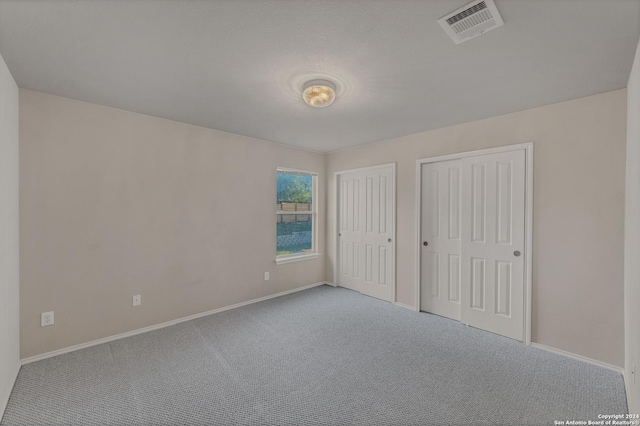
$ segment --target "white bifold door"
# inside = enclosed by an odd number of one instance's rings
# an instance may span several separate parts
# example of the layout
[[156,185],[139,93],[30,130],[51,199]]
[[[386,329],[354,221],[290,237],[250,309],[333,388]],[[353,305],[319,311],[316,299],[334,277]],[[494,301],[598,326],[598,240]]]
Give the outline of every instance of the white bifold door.
[[469,325],[522,341],[524,332],[525,170],[525,150],[496,153],[422,165],[421,206],[421,310],[459,320]]
[[394,168],[390,165],[337,174],[338,194],[338,247],[337,284],[376,298],[392,302],[394,295],[395,260],[393,239],[394,229]]

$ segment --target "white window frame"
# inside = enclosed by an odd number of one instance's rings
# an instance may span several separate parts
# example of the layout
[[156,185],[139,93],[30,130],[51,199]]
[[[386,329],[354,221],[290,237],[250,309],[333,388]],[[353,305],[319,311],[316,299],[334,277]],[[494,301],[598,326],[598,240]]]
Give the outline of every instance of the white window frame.
[[[276,217],[281,214],[288,215],[310,215],[312,223],[312,246],[311,250],[303,253],[298,253],[283,255],[276,255],[275,262],[277,265],[320,258],[320,254],[317,249],[317,208],[318,202],[317,198],[318,188],[318,173],[316,172],[298,169],[282,167],[277,167],[276,172],[276,183],[278,173],[292,173],[312,176],[312,210],[304,211],[297,211],[293,212],[289,211],[276,210]],[[276,197],[277,195],[277,182],[276,184]],[[276,253],[277,251],[277,240],[276,242]]]

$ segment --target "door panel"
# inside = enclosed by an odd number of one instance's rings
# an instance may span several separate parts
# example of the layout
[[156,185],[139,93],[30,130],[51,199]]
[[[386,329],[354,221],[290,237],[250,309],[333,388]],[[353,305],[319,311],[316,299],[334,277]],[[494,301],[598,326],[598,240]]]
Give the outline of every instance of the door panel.
[[485,258],[471,258],[471,303],[470,307],[475,310],[484,311],[485,309]]
[[448,298],[448,302],[460,303],[460,287],[461,283],[460,264],[460,255],[454,254],[448,254],[449,264],[449,271],[448,292],[449,290]]
[[462,272],[462,289],[461,320],[470,325],[522,341],[524,334],[524,255],[525,195],[525,152],[522,150],[464,158],[461,165],[462,177],[462,233],[461,250]]
[[363,269],[360,264],[361,257],[360,250],[361,246],[359,237],[360,225],[360,186],[361,176],[356,174],[338,176],[339,199],[339,254],[338,279],[339,285],[353,290],[360,291],[360,287],[362,280],[361,273]]
[[365,232],[361,233],[361,238],[367,249],[367,264],[368,278],[363,283],[361,293],[388,301],[393,301],[393,281],[394,273],[393,268],[394,260],[391,254],[393,250],[393,189],[391,184],[393,177],[393,168],[388,166],[383,168],[368,169],[362,172],[365,195],[365,216],[366,223]]
[[383,300],[393,301],[393,291],[395,273],[394,268],[395,263],[393,241],[394,217],[393,166],[383,166],[383,167],[340,174],[338,178],[339,222],[339,248],[338,285],[346,287]]
[[471,241],[478,242],[485,242],[485,230],[486,226],[485,215],[486,198],[485,187],[486,172],[484,164],[471,164],[471,176],[472,180],[471,185],[471,231]]
[[422,254],[421,269],[421,292],[420,309],[426,311],[458,320],[460,319],[460,293],[461,279],[460,266],[461,211],[460,196],[460,160],[426,164],[422,166],[422,220],[422,242],[429,245],[421,245]]

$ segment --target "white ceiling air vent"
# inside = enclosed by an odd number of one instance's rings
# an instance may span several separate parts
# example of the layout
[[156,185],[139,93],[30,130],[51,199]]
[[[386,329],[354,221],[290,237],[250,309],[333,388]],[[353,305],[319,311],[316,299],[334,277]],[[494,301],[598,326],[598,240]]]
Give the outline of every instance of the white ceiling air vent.
[[503,20],[499,13],[493,0],[476,0],[442,17],[438,21],[455,43],[459,44],[470,39],[503,25]]

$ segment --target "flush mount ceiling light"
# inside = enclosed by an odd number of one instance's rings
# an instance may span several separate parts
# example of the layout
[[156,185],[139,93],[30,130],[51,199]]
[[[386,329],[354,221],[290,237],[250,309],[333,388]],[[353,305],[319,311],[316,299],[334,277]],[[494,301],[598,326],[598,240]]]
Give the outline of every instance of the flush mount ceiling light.
[[335,85],[329,81],[323,80],[313,80],[305,83],[303,90],[303,100],[310,106],[320,108],[326,107],[332,104],[335,99]]

